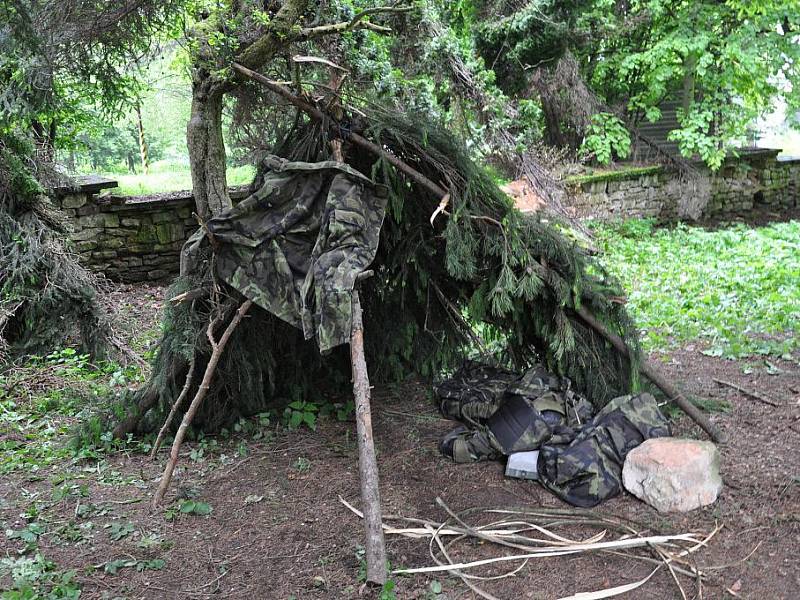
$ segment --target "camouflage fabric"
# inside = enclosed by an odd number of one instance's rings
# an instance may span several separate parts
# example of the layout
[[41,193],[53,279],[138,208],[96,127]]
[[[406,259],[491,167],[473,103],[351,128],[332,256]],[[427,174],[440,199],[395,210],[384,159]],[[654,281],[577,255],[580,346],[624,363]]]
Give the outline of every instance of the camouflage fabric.
[[591,507],[621,491],[621,470],[627,453],[648,438],[670,436],[669,424],[658,408],[652,394],[616,397],[594,416],[590,402],[571,390],[570,380],[549,374],[540,364],[518,377],[506,370],[469,362],[452,377],[435,389],[443,416],[467,423],[444,437],[439,449],[457,463],[467,463],[501,458],[517,452],[540,450],[537,468],[541,483],[563,500],[577,506]]
[[[356,276],[370,265],[376,253],[386,205],[385,194],[366,177],[348,165],[334,161],[315,163],[291,162],[275,157],[268,157],[265,162],[269,169],[260,188],[234,207],[210,219],[206,225],[217,243],[215,267],[218,276],[256,304],[292,325],[302,329],[307,340],[316,337],[321,352],[350,341],[353,291]],[[205,233],[200,229],[187,241],[182,253],[181,274],[194,270],[200,246],[207,243]]]
[[671,435],[669,423],[661,413],[652,395],[645,393],[634,396],[623,396],[612,400],[584,427],[572,441],[562,444],[548,444],[541,447],[537,466],[541,483],[560,498],[571,504],[582,507],[592,507],[620,492],[622,467],[628,452],[647,439]]
[[505,369],[466,360],[464,365],[450,378],[437,386],[435,392],[442,415],[450,419],[461,421],[475,426],[484,424],[486,419],[495,412],[505,391],[514,380],[518,379],[518,375]]
[[468,362],[450,379],[437,386],[436,391],[443,416],[467,423],[471,429],[456,433],[450,441],[449,452],[455,462],[462,463],[495,459],[511,453],[536,449],[555,436],[556,441],[566,441],[575,438],[573,428],[591,419],[593,409],[588,401],[572,391],[570,380],[550,374],[539,364],[519,376],[505,369]]

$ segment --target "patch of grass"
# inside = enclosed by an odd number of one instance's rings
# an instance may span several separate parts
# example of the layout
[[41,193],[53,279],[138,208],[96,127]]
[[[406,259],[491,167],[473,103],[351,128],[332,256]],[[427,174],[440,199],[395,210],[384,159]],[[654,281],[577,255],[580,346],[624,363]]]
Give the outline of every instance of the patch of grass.
[[603,260],[606,267],[621,279],[628,292],[629,306],[643,332],[643,343],[646,350],[667,350],[697,339],[707,343],[706,354],[734,359],[755,355],[770,355],[789,359],[800,346],[797,333],[800,328],[800,222],[775,223],[765,227],[752,228],[739,224],[712,231],[682,224],[670,229],[657,228],[649,220],[632,220],[620,225],[596,225],[598,243],[605,253]]
[[[80,586],[75,580],[75,570],[59,570],[54,562],[50,561],[40,554],[36,554],[34,558],[22,557],[0,559],[0,584],[5,590],[2,595],[3,600],[30,600],[40,598],[52,600],[77,600],[81,594]],[[4,577],[9,583],[3,584]]]
[[[111,362],[92,364],[87,356],[68,347],[53,352],[45,357],[31,356],[24,365],[16,366],[0,374],[0,476],[19,470],[28,471],[32,477],[45,468],[66,460],[76,461],[89,458],[97,458],[103,453],[125,444],[112,440],[100,421],[93,419],[92,414],[104,400],[125,387],[129,381],[141,381],[141,374],[136,367],[123,367]],[[71,444],[64,443],[77,424],[94,423],[96,436]]]
[[[159,162],[153,164],[148,174],[140,173],[132,174],[104,173],[103,176],[119,181],[119,186],[111,191],[118,195],[133,196],[146,195],[192,189],[191,174],[187,166],[164,161],[163,165]],[[230,186],[248,185],[252,180],[255,172],[254,167],[247,165],[227,168],[227,181]]]

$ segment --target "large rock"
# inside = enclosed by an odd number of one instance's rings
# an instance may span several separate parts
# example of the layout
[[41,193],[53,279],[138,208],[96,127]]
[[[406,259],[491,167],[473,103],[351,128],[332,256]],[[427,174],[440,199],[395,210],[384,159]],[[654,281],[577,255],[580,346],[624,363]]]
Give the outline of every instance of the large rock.
[[712,442],[673,438],[654,438],[646,441],[628,454],[623,467],[623,484],[628,491],[661,512],[685,512],[713,503],[716,499],[722,487],[722,481],[719,472],[719,452]]

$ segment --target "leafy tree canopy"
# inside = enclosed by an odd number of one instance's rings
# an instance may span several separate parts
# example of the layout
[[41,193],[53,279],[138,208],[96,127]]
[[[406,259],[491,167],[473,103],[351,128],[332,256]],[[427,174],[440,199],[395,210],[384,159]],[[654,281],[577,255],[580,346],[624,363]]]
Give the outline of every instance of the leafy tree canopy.
[[[38,142],[53,146],[57,143],[68,145],[76,133],[97,118],[93,108],[107,114],[117,112],[138,88],[134,75],[136,64],[154,50],[158,36],[177,35],[184,0],[127,0],[120,2],[85,0],[6,0],[0,4],[0,132],[32,130]],[[56,127],[60,128],[61,135],[56,136]]]
[[[612,108],[628,122],[660,119],[659,104],[668,97],[684,100],[679,116],[680,127],[671,134],[686,156],[698,155],[712,167],[718,167],[729,148],[741,139],[754,118],[773,108],[776,98],[784,99],[792,110],[800,107],[800,13],[794,3],[783,0],[712,0],[690,1],[654,0],[589,0],[570,2],[535,0],[531,2],[457,2],[450,13],[462,32],[472,32],[481,55],[497,75],[499,84],[508,94],[529,95],[539,71],[553,68],[568,52],[576,57],[582,78],[600,103]],[[485,18],[494,12],[501,18]]]

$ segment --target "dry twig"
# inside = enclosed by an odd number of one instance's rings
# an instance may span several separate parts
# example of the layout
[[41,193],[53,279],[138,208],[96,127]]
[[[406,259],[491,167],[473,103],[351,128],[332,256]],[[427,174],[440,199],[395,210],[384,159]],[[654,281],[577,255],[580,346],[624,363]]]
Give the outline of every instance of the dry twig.
[[234,330],[252,305],[252,301],[248,299],[241,304],[222,335],[218,341],[214,340],[213,331],[216,320],[210,322],[207,331],[207,336],[212,348],[212,353],[205,371],[203,379],[190,405],[185,414],[174,439],[169,460],[162,475],[157,491],[153,498],[152,505],[154,509],[160,505],[169,486],[178,459],[180,448],[188,428],[209,389],[214,372],[223,351]]
[[776,407],[782,406],[781,404],[757,392],[752,391],[742,387],[734,383],[718,379],[713,377],[713,381],[721,385],[726,386],[738,391],[744,395],[755,399],[763,403]]

